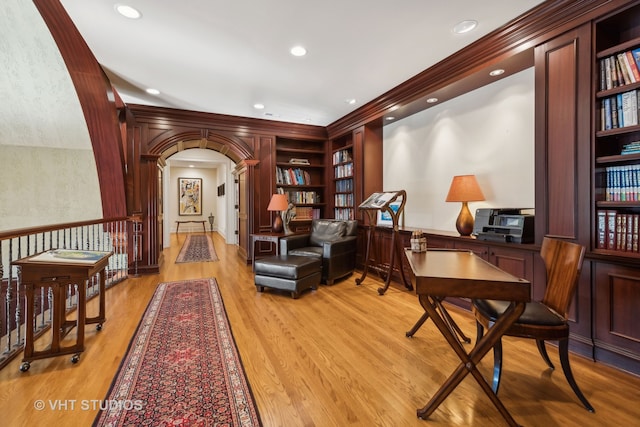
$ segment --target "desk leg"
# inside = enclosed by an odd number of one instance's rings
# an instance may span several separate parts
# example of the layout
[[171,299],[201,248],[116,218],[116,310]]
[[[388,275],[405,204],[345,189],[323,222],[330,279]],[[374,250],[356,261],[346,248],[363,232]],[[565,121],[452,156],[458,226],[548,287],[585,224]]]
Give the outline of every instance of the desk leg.
[[432,414],[438,407],[470,372],[486,394],[510,426],[518,426],[505,407],[478,370],[476,366],[507,330],[521,315],[525,307],[525,303],[512,303],[504,313],[488,331],[476,345],[468,355],[458,340],[437,311],[437,299],[426,295],[420,295],[419,300],[426,312],[432,319],[453,350],[457,353],[462,362],[453,373],[425,406],[417,411],[417,416],[423,419]]
[[[442,315],[444,321],[447,325],[450,330],[462,341],[466,343],[470,343],[471,339],[464,334],[457,324],[450,315],[446,309],[441,303],[442,299],[440,298],[435,299],[435,303],[437,307]],[[406,334],[407,337],[412,337],[420,328],[426,321],[429,317],[429,313],[425,312],[416,323]]]

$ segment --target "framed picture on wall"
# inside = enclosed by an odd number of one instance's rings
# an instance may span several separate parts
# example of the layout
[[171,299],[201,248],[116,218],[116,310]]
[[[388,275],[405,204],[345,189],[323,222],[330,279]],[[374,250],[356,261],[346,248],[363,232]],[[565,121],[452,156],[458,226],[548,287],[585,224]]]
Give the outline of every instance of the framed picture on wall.
[[179,215],[184,216],[202,215],[202,178],[178,178],[179,192],[178,190],[179,204]]

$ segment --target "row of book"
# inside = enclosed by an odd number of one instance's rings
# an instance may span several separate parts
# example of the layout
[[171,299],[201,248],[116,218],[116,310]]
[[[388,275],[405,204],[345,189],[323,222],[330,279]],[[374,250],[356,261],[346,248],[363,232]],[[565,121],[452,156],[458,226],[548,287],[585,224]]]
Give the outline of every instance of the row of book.
[[600,90],[608,90],[620,86],[640,82],[640,48],[637,48],[606,57],[600,60]]
[[337,151],[335,153],[334,151],[332,159],[333,165],[337,165],[338,164],[352,161],[352,158],[350,150],[345,149]]
[[597,210],[597,247],[601,249],[629,252],[639,252],[639,230],[640,214],[633,214],[621,213],[614,210]]
[[353,163],[346,163],[334,167],[334,177],[337,178],[341,178],[352,177],[353,175]]
[[302,169],[298,168],[292,168],[284,169],[286,168],[276,167],[276,183],[283,185],[310,185],[311,181],[310,174],[306,171]]
[[335,206],[340,207],[353,207],[354,205],[354,198],[353,194],[335,194],[334,198],[334,202]]
[[621,155],[633,154],[637,154],[640,153],[640,141],[635,141],[624,145],[621,151]]
[[296,210],[295,220],[305,220],[320,219],[320,209],[316,208],[299,206],[296,206],[295,210]]
[[309,204],[320,203],[320,197],[318,193],[314,191],[288,191],[283,194],[286,194],[290,203],[299,204]]
[[602,99],[600,111],[601,117],[601,130],[607,130],[638,125],[639,110],[638,95],[639,90],[633,90]]
[[335,186],[336,192],[350,192],[354,191],[354,183],[353,179],[343,179],[345,180],[336,181]]
[[334,218],[340,220],[353,220],[354,218],[354,209],[342,208],[335,208],[334,211]]
[[605,196],[605,201],[640,201],[640,164],[633,164],[631,165],[622,165],[610,166],[605,168],[606,179]]

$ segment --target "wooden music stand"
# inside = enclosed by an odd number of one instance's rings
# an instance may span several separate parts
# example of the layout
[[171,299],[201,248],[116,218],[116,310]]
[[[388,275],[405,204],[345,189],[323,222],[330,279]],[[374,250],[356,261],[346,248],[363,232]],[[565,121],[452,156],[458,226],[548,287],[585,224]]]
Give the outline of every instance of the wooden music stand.
[[[358,206],[362,210],[367,214],[369,225],[367,232],[367,244],[365,256],[365,263],[362,276],[356,280],[356,284],[360,285],[366,277],[369,269],[386,274],[384,287],[377,288],[379,295],[383,295],[389,286],[394,266],[397,262],[397,267],[401,275],[403,282],[408,290],[414,290],[411,282],[407,280],[403,267],[403,249],[399,237],[399,219],[403,212],[406,201],[406,190],[397,191],[374,193]],[[371,265],[371,248],[376,238],[376,215],[378,211],[389,214],[392,220],[392,227],[393,229],[391,243],[390,259],[388,267],[380,264]],[[379,258],[376,255],[376,261],[379,262]],[[375,247],[377,255],[379,251]]]

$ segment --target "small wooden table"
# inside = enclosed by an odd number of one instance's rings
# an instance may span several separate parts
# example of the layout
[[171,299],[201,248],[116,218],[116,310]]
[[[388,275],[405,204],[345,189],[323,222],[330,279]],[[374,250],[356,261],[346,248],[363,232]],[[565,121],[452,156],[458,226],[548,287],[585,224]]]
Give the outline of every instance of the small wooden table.
[[251,242],[252,258],[252,269],[255,265],[256,253],[256,243],[260,241],[270,242],[275,245],[275,255],[279,255],[279,239],[285,236],[285,233],[267,232],[269,233],[259,233],[251,234],[252,244]]
[[[422,306],[461,361],[456,369],[426,405],[417,411],[418,418],[428,418],[470,372],[510,426],[518,425],[509,413],[477,368],[479,362],[523,312],[526,302],[530,302],[530,283],[505,272],[477,256],[473,252],[432,250],[416,254],[410,250],[404,251],[416,278],[416,292]],[[476,299],[491,299],[511,301],[510,306],[468,354],[437,309],[440,300],[449,296]]]
[[203,227],[203,230],[206,234],[206,231],[205,220],[177,220],[176,223],[176,235],[179,231],[179,228],[180,224],[191,223],[201,223]]
[[[77,364],[81,352],[84,351],[84,330],[86,324],[97,323],[97,330],[101,330],[102,324],[105,320],[105,270],[112,252],[90,251],[52,250],[14,261],[21,269],[20,282],[25,292],[26,307],[25,314],[25,333],[24,356],[19,370],[26,372],[29,368],[32,360],[68,354],[73,354],[71,361]],[[47,349],[34,351],[34,331],[36,318],[35,303],[35,292],[41,288],[47,288],[52,295],[51,320],[52,341]],[[99,314],[89,319],[86,315],[86,284],[88,280],[99,273]],[[66,309],[66,289],[68,285],[77,285],[77,307],[76,320],[67,320]],[[60,343],[73,327],[77,327],[77,335],[75,344],[64,346]]]

